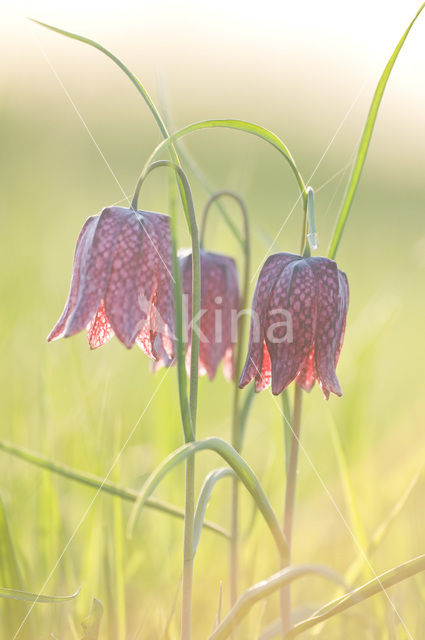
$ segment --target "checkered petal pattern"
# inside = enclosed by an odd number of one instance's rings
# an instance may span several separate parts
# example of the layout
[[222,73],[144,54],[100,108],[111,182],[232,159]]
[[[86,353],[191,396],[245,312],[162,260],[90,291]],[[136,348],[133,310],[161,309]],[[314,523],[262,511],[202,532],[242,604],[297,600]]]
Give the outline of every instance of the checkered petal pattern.
[[162,214],[133,210],[120,207],[107,207],[99,215],[89,218],[80,233],[76,246],[70,291],[63,313],[48,337],[48,341],[71,336],[86,328],[90,347],[94,349],[108,342],[114,334],[127,348],[131,348],[135,342],[151,359],[174,358],[174,316],[171,241],[168,217]]
[[[225,255],[201,250],[200,255],[201,277],[201,305],[200,328],[199,375],[207,375],[212,380],[215,376],[219,364],[223,359],[223,370],[226,378],[232,379],[234,375],[233,358],[233,349],[236,336],[237,315],[239,310],[240,302],[237,268],[233,259]],[[182,288],[187,300],[187,318],[191,319],[192,309],[192,253],[180,258],[180,262],[182,277]],[[186,355],[186,367],[190,369],[190,349],[191,329],[189,325]]]
[[269,257],[262,268],[257,283],[252,306],[251,328],[247,359],[238,385],[243,388],[254,378],[257,392],[271,385],[273,394],[279,395],[293,380],[306,391],[311,391],[316,379],[326,399],[333,393],[340,396],[342,392],[335,372],[344,337],[349,295],[347,278],[334,261],[323,257],[311,257],[307,258],[289,253],[278,253]]

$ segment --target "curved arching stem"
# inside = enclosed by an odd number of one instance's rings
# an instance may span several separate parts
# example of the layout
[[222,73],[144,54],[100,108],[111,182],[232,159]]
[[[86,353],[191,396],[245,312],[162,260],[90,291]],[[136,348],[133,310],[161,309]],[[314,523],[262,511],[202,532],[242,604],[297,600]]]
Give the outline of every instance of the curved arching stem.
[[[180,166],[171,161],[162,160],[153,163],[146,168],[140,176],[132,202],[132,209],[136,211],[140,189],[146,177],[156,168],[167,167],[175,170],[178,177],[179,187],[185,198],[188,228],[191,236],[192,252],[192,306],[191,355],[189,399],[187,393],[185,362],[185,343],[183,339],[182,294],[180,270],[177,253],[176,220],[171,216],[172,257],[173,263],[174,292],[176,319],[178,380],[180,405],[185,441],[189,443],[195,441],[197,403],[199,346],[200,334],[199,330],[201,295],[200,251],[198,230],[191,191],[186,175]],[[185,504],[183,570],[181,640],[191,640],[192,616],[193,549],[195,500],[195,459],[192,454],[186,461]]]
[[232,119],[210,119],[188,125],[175,132],[158,144],[148,159],[145,166],[150,165],[160,152],[171,146],[179,139],[193,132],[206,129],[221,128],[237,130],[256,136],[272,145],[285,159],[288,163],[296,179],[300,192],[300,196],[303,202],[304,216],[304,226],[306,226],[307,192],[307,187],[291,153],[282,140],[275,134],[269,130],[259,125],[240,120]]
[[[212,195],[205,206],[201,222],[200,237],[201,248],[204,246],[207,221],[213,205],[221,197],[231,197],[239,206],[243,222],[243,274],[240,303],[240,313],[238,319],[238,332],[234,362],[234,379],[232,409],[232,430],[231,439],[232,445],[239,453],[241,446],[239,402],[241,391],[238,387],[238,382],[240,375],[247,323],[246,311],[248,304],[248,297],[250,277],[250,261],[251,255],[249,218],[244,201],[234,191],[222,190]],[[232,607],[237,598],[238,586],[238,537],[239,521],[238,514],[239,492],[238,480],[235,476],[232,481],[231,531],[230,556],[230,601]]]

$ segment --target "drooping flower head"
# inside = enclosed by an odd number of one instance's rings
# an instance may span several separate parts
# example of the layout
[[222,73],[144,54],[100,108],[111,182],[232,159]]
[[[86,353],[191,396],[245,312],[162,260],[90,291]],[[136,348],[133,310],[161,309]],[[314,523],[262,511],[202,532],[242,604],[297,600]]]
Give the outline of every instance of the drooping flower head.
[[[214,378],[220,361],[224,358],[223,369],[226,377],[231,380],[234,374],[233,359],[233,351],[239,306],[240,305],[238,279],[236,264],[232,258],[221,254],[200,250],[201,279],[201,303],[200,326],[199,375],[207,374],[210,379]],[[180,261],[182,277],[182,288],[187,300],[187,317],[191,319],[192,299],[192,253],[180,257]],[[191,329],[189,321],[188,340],[186,354],[186,367],[190,368],[190,343]]]
[[61,317],[47,338],[49,342],[61,337],[71,336],[86,328],[90,347],[94,349],[108,342],[114,334],[129,349],[135,343],[154,360],[174,357],[174,312],[170,230],[168,217],[161,214],[116,207],[104,208],[101,214],[88,219],[81,230],[76,246],[71,284],[67,302]]
[[335,369],[343,343],[349,294],[346,275],[338,269],[335,261],[321,257],[311,257],[307,258],[289,253],[278,253],[269,257],[263,266],[258,279],[253,300],[249,346],[247,359],[238,386],[243,387],[255,378],[256,390],[260,391],[271,384],[273,394],[280,394],[293,380],[306,391],[310,391],[316,379],[327,399],[331,393],[342,395]]

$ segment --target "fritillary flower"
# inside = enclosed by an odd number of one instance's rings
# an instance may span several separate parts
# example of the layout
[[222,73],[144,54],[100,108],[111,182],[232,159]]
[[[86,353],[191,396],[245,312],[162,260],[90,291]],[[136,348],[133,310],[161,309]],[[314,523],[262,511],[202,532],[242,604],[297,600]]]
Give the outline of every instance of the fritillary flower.
[[[215,376],[220,361],[224,359],[223,368],[226,379],[232,379],[234,374],[233,355],[237,318],[240,303],[237,268],[234,260],[230,257],[217,253],[200,250],[201,282],[200,342],[199,355],[199,375],[207,375],[212,380]],[[180,257],[180,261],[182,276],[182,289],[187,298],[187,316],[191,319],[192,297],[192,253]],[[190,368],[190,343],[191,329],[189,325],[186,355],[186,367]]]
[[99,215],[90,217],[81,230],[76,246],[70,291],[63,313],[48,337],[48,341],[73,335],[86,328],[90,347],[94,349],[108,342],[114,334],[129,349],[135,343],[153,360],[174,358],[174,312],[170,229],[168,217],[161,214],[118,207],[107,207]]
[[278,395],[293,381],[309,392],[317,380],[326,399],[331,394],[343,395],[335,371],[343,343],[349,294],[346,275],[338,269],[335,261],[322,257],[311,257],[307,258],[289,253],[277,253],[267,259],[260,273],[253,298],[250,337],[247,359],[238,386],[243,387],[255,378],[256,390],[260,391],[271,384],[273,394]]

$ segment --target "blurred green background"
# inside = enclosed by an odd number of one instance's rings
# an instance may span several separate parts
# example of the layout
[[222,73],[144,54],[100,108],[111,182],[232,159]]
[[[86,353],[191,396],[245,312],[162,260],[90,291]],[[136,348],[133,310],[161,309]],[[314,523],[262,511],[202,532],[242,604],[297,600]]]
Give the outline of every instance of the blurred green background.
[[[302,2],[295,8],[284,2],[279,10],[266,2],[259,13],[254,4],[214,5],[209,14],[193,3],[124,4],[119,11],[110,4],[62,8],[43,2],[5,9],[2,39],[0,123],[0,260],[1,438],[82,470],[105,476],[136,422],[144,414],[110,476],[114,481],[134,489],[167,454],[182,443],[175,372],[151,374],[148,359],[136,348],[128,352],[117,340],[91,353],[84,334],[48,345],[44,339],[61,313],[68,291],[75,240],[85,219],[103,207],[130,197],[141,168],[160,137],[150,113],[126,78],[100,53],[24,22],[23,13],[96,38],[126,61],[158,103],[166,101],[173,128],[210,117],[233,117],[254,121],[278,133],[290,148],[305,179],[315,188],[319,254],[325,254],[366,113],[381,70],[417,6],[415,2],[343,4]],[[424,510],[424,364],[425,163],[424,18],[419,19],[397,63],[385,95],[363,175],[337,259],[349,279],[351,296],[346,339],[337,373],[345,396],[324,401],[317,387],[305,401],[298,490],[294,542],[294,562],[325,563],[343,574],[361,556],[349,528],[365,547],[415,478],[409,496],[370,560],[376,574],[423,552]],[[101,494],[91,506],[95,491],[47,473],[0,452],[0,490],[25,590],[59,595],[83,588],[78,599],[66,605],[37,604],[18,638],[81,638],[81,623],[96,596],[105,606],[102,639],[178,638],[179,605],[172,609],[181,576],[182,522],[146,509],[130,542],[124,535],[131,506]],[[216,189],[234,189],[246,200],[253,227],[253,269],[261,265],[272,241],[285,221],[273,250],[298,251],[301,213],[295,181],[283,159],[261,140],[236,132],[218,130],[194,134],[183,143]],[[326,624],[326,638],[421,638],[425,627],[425,579],[420,576],[390,590],[391,597],[411,636],[407,634],[385,597],[379,597]],[[269,392],[255,396],[243,453],[256,472],[277,512],[281,514],[284,484],[282,417]],[[224,608],[228,601],[226,541],[205,531],[195,561],[194,638],[205,638],[213,627],[222,580]],[[242,492],[242,589],[279,569],[269,533],[258,516],[253,520],[252,500]],[[231,389],[219,371],[215,382],[200,381],[198,436],[230,436]],[[294,587],[294,605],[300,611],[320,605],[336,595],[335,587],[312,577]],[[167,212],[168,176],[156,172],[143,189],[140,207]],[[241,630],[239,638],[257,638],[260,629],[277,616],[277,598],[270,598],[265,607],[257,606]],[[226,479],[215,489],[207,517],[228,527],[230,484]],[[217,213],[217,225],[210,225],[208,246],[240,258],[237,245]],[[0,603],[0,637],[13,638],[27,606]],[[156,495],[179,505],[183,505],[183,467],[163,482]],[[213,454],[202,453],[197,462],[198,487],[208,470],[222,465]],[[335,446],[335,427],[342,445],[352,489],[351,502]],[[199,213],[208,196],[192,175],[196,208]],[[357,583],[373,576],[364,562]],[[181,245],[189,244],[183,223],[180,228]],[[9,587],[4,566],[0,586]]]

